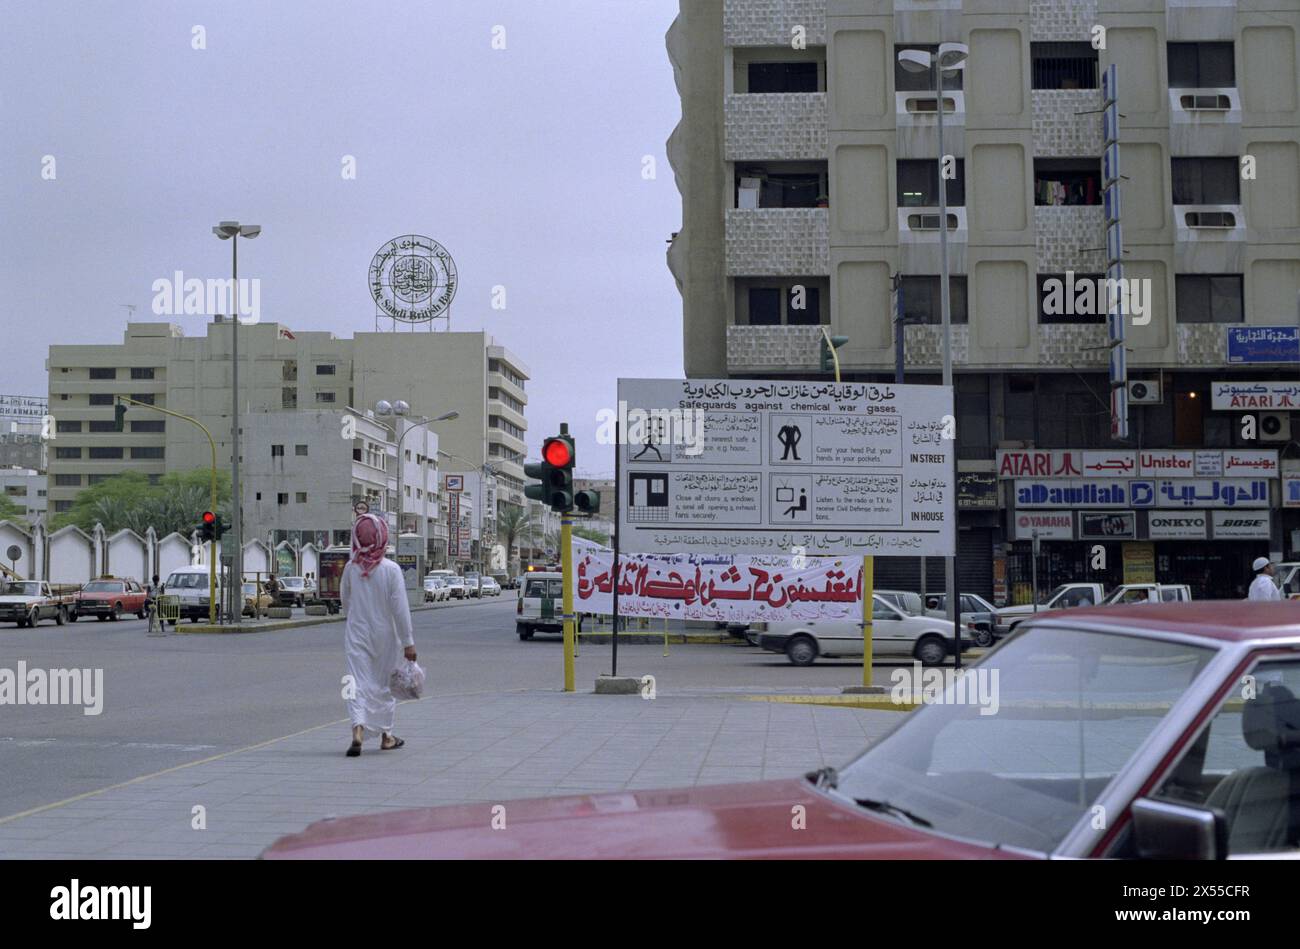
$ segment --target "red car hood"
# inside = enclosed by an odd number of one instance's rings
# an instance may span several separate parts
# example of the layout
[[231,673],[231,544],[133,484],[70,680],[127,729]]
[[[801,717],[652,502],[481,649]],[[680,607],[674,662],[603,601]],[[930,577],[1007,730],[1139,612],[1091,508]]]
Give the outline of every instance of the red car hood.
[[281,838],[261,855],[267,859],[603,859],[812,858],[937,859],[1015,857],[1012,853],[949,839],[844,805],[813,789],[806,780],[788,780],[651,791],[637,791],[439,807],[316,822],[301,833]]

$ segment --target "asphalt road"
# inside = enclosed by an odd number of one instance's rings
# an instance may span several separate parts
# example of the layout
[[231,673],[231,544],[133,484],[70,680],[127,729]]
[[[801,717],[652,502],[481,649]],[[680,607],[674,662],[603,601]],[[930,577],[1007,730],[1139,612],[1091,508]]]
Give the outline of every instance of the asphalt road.
[[[81,707],[0,705],[0,817],[347,717],[341,694],[343,625],[334,623],[247,635],[194,635],[147,636],[145,621],[101,622],[87,619],[60,627],[48,622],[33,629],[0,626],[0,668],[16,670],[21,660],[30,668],[103,670],[102,713],[87,716]],[[434,691],[466,693],[563,688],[561,638],[539,634],[531,641],[519,641],[513,627],[514,597],[507,593],[497,599],[446,604],[414,614],[416,645]],[[659,691],[842,686],[861,682],[857,663],[822,663],[797,669],[780,656],[745,645],[672,645],[665,659],[662,645],[619,645],[619,674],[655,676]],[[583,644],[576,665],[576,688],[589,691],[598,674],[610,672],[611,647]],[[887,682],[888,668],[877,666],[876,682]],[[339,724],[340,742],[346,742],[346,723]]]

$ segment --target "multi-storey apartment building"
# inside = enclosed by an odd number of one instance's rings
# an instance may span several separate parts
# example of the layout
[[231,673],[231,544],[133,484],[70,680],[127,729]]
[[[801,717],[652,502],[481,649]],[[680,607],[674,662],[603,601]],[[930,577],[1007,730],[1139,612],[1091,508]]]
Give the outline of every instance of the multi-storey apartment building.
[[[683,198],[683,224],[667,255],[683,296],[686,373],[695,377],[817,377],[821,327],[850,338],[840,353],[846,380],[893,380],[896,332],[903,332],[908,383],[940,381],[937,106],[931,78],[900,66],[901,50],[965,43],[966,67],[944,79],[950,285],[960,468],[965,484],[960,515],[959,566],[963,588],[1023,595],[1029,572],[1029,526],[1042,525],[1041,581],[1123,578],[1125,555],[1166,579],[1190,582],[1198,595],[1243,592],[1254,555],[1291,553],[1300,519],[1288,502],[1289,412],[1259,420],[1267,430],[1250,440],[1240,413],[1216,408],[1211,388],[1223,380],[1300,380],[1299,352],[1283,356],[1292,362],[1251,365],[1229,362],[1229,330],[1250,327],[1296,327],[1300,262],[1300,9],[1292,0],[684,0],[667,40],[684,112],[668,148]],[[1267,473],[1270,516],[1229,517],[1214,500],[1193,500],[1199,514],[1172,529],[1133,503],[1098,519],[1084,502],[1032,508],[1032,485],[1012,477],[1033,461],[1014,452],[1051,450],[1049,475],[1072,475],[1085,450],[1120,451],[1120,461],[1190,463],[1194,449],[1206,450],[1202,494],[1218,497],[1228,450],[1281,452]],[[1125,276],[1149,288],[1147,319],[1127,325],[1128,378],[1146,386],[1133,394],[1128,441],[1111,440],[1106,312],[1061,313],[1051,300],[1052,277],[1102,275],[1107,266],[1102,197],[1102,74],[1114,63],[1117,76]],[[884,583],[918,584],[920,563],[896,558],[877,565]],[[1109,554],[1100,572],[1091,559],[1099,542]],[[935,590],[942,570],[932,559],[928,579]]]
[[[278,322],[240,325],[240,416],[272,416],[248,422],[240,453],[250,477],[243,486],[246,536],[298,528],[294,504],[316,505],[312,490],[258,483],[260,475],[284,479],[283,467],[306,463],[295,454],[293,462],[267,454],[277,449],[297,452],[324,445],[330,425],[337,429],[344,413],[366,415],[381,401],[409,403],[407,420],[377,416],[372,420],[390,427],[386,438],[359,433],[339,464],[364,464],[366,455],[395,449],[394,425],[403,433],[413,420],[457,411],[459,418],[431,424],[428,445],[417,430],[403,440],[403,509],[411,513],[407,527],[425,511],[431,539],[443,529],[437,510],[438,472],[471,471],[490,463],[496,472],[498,504],[522,504],[527,366],[486,333],[359,333],[349,340],[327,332],[293,331]],[[212,455],[207,439],[196,426],[141,408],[129,408],[123,433],[114,431],[114,396],[121,394],[199,419],[216,439],[218,466],[229,466],[231,426],[231,322],[218,320],[208,324],[204,336],[188,336],[174,323],[129,323],[122,344],[51,346],[48,362],[51,413],[56,419],[50,459],[50,513],[67,511],[78,492],[124,470],[137,470],[157,480],[164,472],[208,467]],[[377,488],[367,478],[347,476],[357,497],[370,497]],[[318,499],[335,514],[345,488],[334,478],[328,491],[340,497]],[[290,498],[284,505],[255,497],[258,492]],[[396,498],[380,494],[383,510],[394,511]],[[253,524],[250,511],[267,522]],[[331,531],[349,526],[332,522]]]

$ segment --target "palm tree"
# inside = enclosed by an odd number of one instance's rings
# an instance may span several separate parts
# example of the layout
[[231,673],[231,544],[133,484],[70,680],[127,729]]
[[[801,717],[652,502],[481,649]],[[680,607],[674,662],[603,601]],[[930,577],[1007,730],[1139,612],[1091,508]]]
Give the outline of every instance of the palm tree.
[[509,556],[514,564],[513,574],[517,576],[520,571],[520,566],[516,542],[530,527],[530,516],[526,508],[515,506],[507,506],[502,509],[497,518],[498,538],[505,543]]

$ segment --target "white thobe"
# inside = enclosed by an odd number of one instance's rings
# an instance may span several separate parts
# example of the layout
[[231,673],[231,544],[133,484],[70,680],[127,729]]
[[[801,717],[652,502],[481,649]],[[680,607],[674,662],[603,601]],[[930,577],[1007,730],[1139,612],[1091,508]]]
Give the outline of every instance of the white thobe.
[[1281,594],[1273,579],[1269,575],[1260,573],[1255,579],[1250,586],[1248,594],[1248,600],[1258,601],[1263,600],[1282,600]]
[[352,726],[362,725],[369,736],[393,730],[396,700],[390,689],[390,678],[400,659],[399,646],[414,646],[410,609],[401,568],[392,560],[384,559],[377,564],[368,577],[363,576],[359,567],[351,561],[346,565],[340,583],[341,606],[346,613],[345,636],[345,652],[348,669],[353,681],[352,697],[347,700]]

